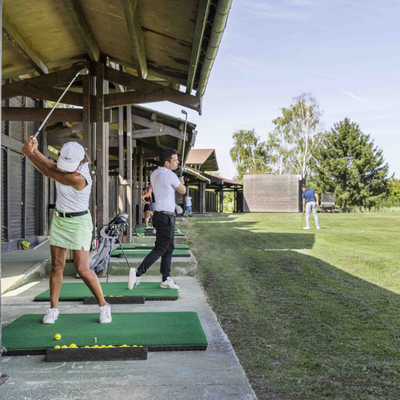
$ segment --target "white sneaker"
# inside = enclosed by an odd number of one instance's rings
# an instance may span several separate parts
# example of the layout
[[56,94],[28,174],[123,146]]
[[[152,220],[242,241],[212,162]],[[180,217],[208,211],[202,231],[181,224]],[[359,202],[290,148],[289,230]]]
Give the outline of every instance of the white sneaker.
[[150,230],[154,228],[148,226],[149,227],[144,228],[147,230]]
[[319,227],[317,227],[317,229],[322,229]]
[[136,287],[140,285],[141,280],[141,276],[137,277],[136,276],[136,280],[135,283],[133,287]]
[[99,307],[100,316],[99,317],[99,322],[102,323],[109,323],[112,321],[111,312],[111,308],[109,304],[107,302],[107,304],[101,307]]
[[175,284],[172,278],[170,277],[168,277],[166,281],[162,282],[161,282],[160,286],[161,288],[172,289],[179,289],[179,286]]
[[303,229],[307,229],[307,230],[311,228],[307,227],[304,227]]
[[58,319],[59,313],[59,309],[57,308],[51,308],[46,311],[46,315],[43,317],[42,322],[44,324],[52,324]]
[[135,285],[137,280],[136,273],[136,269],[134,268],[130,268],[129,272],[128,283],[128,290],[132,290]]
[[153,229],[153,233],[156,234],[156,229]]

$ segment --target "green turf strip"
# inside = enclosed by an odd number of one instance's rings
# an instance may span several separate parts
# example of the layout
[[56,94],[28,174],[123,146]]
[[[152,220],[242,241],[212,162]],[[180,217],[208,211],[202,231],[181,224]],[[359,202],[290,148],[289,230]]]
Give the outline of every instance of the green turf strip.
[[[97,337],[97,345],[139,345],[152,347],[165,346],[207,346],[208,343],[197,314],[193,312],[151,312],[147,313],[112,313],[113,322],[106,324],[99,324],[99,313],[89,314],[61,314],[55,324],[41,324],[42,314],[24,315],[2,329],[2,345],[6,350],[25,349],[44,349],[53,347],[57,345],[69,345],[73,343],[79,347],[87,345],[94,346],[94,337]],[[61,334],[61,340],[56,341],[54,337],[57,333]]]
[[[128,250],[130,249],[132,250],[153,249],[154,245],[155,244],[124,244],[122,245],[124,250]],[[184,244],[175,244],[175,250],[189,250],[190,248],[188,245]],[[121,248],[116,249],[117,250]]]
[[[131,290],[128,289],[128,282],[102,282],[101,285],[104,296],[142,296],[148,299],[157,299],[159,298],[178,299],[178,289],[166,289],[160,288],[160,282],[143,282],[138,286]],[[66,300],[83,300],[84,297],[93,296],[93,295],[84,283],[77,282],[75,283],[63,283],[61,287],[60,298],[61,301]],[[40,301],[49,299],[49,290],[47,290],[35,297],[35,300]]]
[[[151,251],[152,250],[124,250],[125,253],[127,257],[132,258],[142,258],[147,256]],[[186,250],[174,250],[172,254],[173,257],[190,257],[191,254]],[[122,250],[115,250],[111,252],[111,256],[113,256],[123,258],[124,256]]]

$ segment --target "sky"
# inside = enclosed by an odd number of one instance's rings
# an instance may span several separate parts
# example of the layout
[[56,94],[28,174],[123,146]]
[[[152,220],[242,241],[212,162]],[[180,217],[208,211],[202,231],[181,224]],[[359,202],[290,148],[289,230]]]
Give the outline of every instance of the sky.
[[[215,149],[219,166],[220,175],[226,178],[233,178],[236,171],[229,155],[233,143],[232,136],[235,130],[254,128],[262,140],[267,140],[268,133],[273,130],[272,120],[281,115],[281,108],[290,106],[294,97],[306,92],[314,96],[323,112],[322,121],[327,131],[346,117],[358,124],[363,134],[370,134],[376,146],[383,150],[384,159],[389,165],[390,174],[400,178],[400,78],[400,32],[398,18],[400,14],[400,0],[233,0],[228,22],[203,100],[202,116],[188,109],[188,120],[197,124],[198,135],[194,149]],[[153,103],[145,106],[182,118],[181,107],[170,103]]]

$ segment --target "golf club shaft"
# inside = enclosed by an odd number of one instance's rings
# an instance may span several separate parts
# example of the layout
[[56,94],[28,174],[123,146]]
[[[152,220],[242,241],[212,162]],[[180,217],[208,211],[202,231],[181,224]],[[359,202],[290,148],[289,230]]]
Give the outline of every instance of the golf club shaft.
[[181,177],[183,176],[184,163],[185,157],[185,145],[186,139],[187,121],[187,113],[186,115],[184,131],[184,140],[183,145],[182,162],[180,178]]
[[[79,75],[80,75],[80,70],[74,77],[71,81],[58,100],[44,120],[36,132],[34,136],[34,138],[38,138],[37,137],[49,118],[65,94],[74,82]],[[22,159],[26,156],[24,155],[23,155]]]

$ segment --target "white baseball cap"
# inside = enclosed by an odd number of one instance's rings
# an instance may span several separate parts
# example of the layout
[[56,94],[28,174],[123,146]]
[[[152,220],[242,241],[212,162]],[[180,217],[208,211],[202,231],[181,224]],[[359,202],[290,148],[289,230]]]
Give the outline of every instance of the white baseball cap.
[[78,167],[80,163],[85,157],[85,151],[83,147],[79,143],[75,142],[69,142],[64,144],[60,152],[59,157],[57,163],[57,167],[62,170],[69,172],[74,172]]

